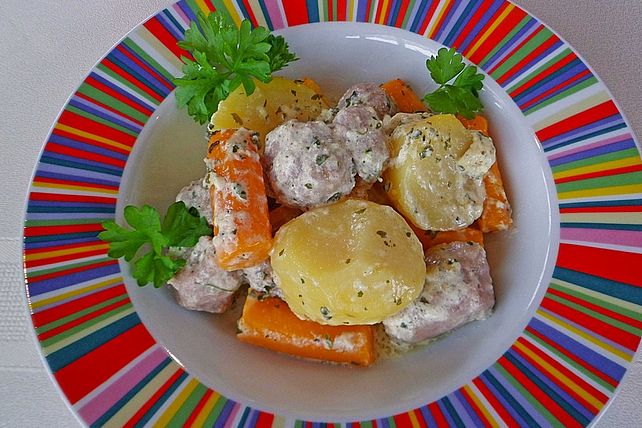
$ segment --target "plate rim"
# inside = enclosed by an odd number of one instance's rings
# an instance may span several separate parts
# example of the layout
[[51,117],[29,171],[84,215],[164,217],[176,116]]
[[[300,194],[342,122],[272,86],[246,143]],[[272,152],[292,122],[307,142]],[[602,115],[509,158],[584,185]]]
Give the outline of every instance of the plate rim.
[[[27,222],[27,217],[29,206],[33,202],[32,195],[34,192],[34,181],[38,172],[38,168],[41,166],[43,155],[46,149],[45,145],[51,136],[56,124],[58,124],[61,117],[69,105],[70,101],[74,96],[80,85],[74,90],[65,103],[65,104],[56,118],[50,130],[45,144],[42,145],[37,164],[33,171],[32,178],[29,189],[27,204],[26,205],[24,221],[25,226],[23,238],[23,255],[25,259],[25,283],[26,295],[29,306],[29,311],[33,317],[34,312],[30,295],[30,285],[33,286],[29,281],[29,274],[27,269],[26,236],[28,227]],[[532,14],[519,6],[514,7],[522,10],[537,23],[538,23],[547,29],[558,38],[562,45],[568,47],[572,53],[578,57],[582,65],[586,66],[590,75],[595,77],[597,81],[597,85],[606,91],[607,99],[615,105],[616,111],[622,118],[624,125],[624,129],[628,129],[635,147],[637,147],[639,157],[640,147],[632,130],[609,89],[601,80],[594,71],[572,47],[572,46],[561,37],[553,30],[544,24]],[[124,36],[100,59],[96,63],[91,69],[83,80],[83,84],[87,80],[96,67],[126,39],[133,33],[145,24],[170,8],[174,7],[179,3],[187,4],[192,2],[182,1],[167,7],[152,15],[135,27],[128,33]],[[41,342],[38,342],[40,346],[40,353],[43,361],[47,361],[46,365],[48,373],[56,385],[59,391],[63,390],[59,383],[55,381],[54,375],[49,362],[42,352]],[[80,415],[70,403],[66,394],[65,399],[75,415],[80,420]],[[598,418],[612,400],[609,399],[601,409],[594,417]],[[450,0],[444,0],[439,4],[446,4],[461,3]],[[506,1],[500,1],[493,2],[495,3],[508,4],[513,4]],[[616,388],[610,398],[611,398],[615,396],[619,388]],[[34,325],[34,337],[36,337],[35,324]],[[261,3],[261,7],[264,7],[264,3]],[[536,133],[534,128],[532,132]],[[475,2],[471,0],[471,4]],[[35,319],[31,319],[35,323]],[[638,336],[638,344],[639,342],[639,334]],[[411,409],[415,411],[419,409]],[[206,2],[201,3],[206,5]],[[633,355],[636,355],[634,350]],[[629,362],[626,367],[631,363]]]

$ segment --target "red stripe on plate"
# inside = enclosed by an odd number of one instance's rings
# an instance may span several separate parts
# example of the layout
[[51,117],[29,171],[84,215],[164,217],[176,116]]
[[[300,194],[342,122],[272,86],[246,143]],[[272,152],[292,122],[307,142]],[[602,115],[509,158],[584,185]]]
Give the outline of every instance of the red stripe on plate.
[[598,105],[576,114],[560,121],[541,130],[536,132],[536,134],[540,141],[545,141],[559,135],[592,123],[620,113],[612,100],[608,100]]
[[511,428],[519,428],[519,424],[510,414],[503,405],[497,398],[489,389],[485,384],[481,378],[478,377],[473,380],[473,383],[491,405],[493,409],[507,426]]
[[496,79],[499,84],[503,83],[516,74],[523,70],[525,66],[547,50],[548,49],[560,41],[558,37],[554,35],[552,35],[543,43],[533,50],[521,60],[512,67],[507,71],[500,77]]
[[38,335],[39,340],[42,341],[55,336],[64,332],[83,323],[96,318],[101,315],[125,305],[132,301],[128,298],[124,299],[113,303],[112,304],[90,313],[43,333]]
[[640,340],[638,336],[625,331],[611,325],[549,298],[545,296],[540,306],[557,314],[561,317],[580,325],[600,336],[608,340],[618,344],[632,351],[635,351]]
[[144,126],[144,123],[137,119],[123,112],[123,111],[110,106],[102,102],[80,92],[78,92],[74,95],[88,101],[95,105],[100,107],[113,113],[120,117],[133,122],[140,126]]
[[126,49],[121,45],[117,45],[116,49],[132,60],[135,63],[157,79],[161,84],[171,91],[174,89],[174,86],[167,82],[165,77],[158,73],[155,69],[151,68],[148,64],[142,61],[137,57],[133,55]]
[[634,172],[642,171],[642,164],[638,164],[625,167],[603,170],[591,173],[582,174],[558,179],[554,181],[559,184],[563,183],[576,181],[600,177],[623,174]]
[[284,9],[288,26],[294,26],[308,23],[309,19],[306,7],[300,7],[300,0],[283,0],[283,9]]
[[443,427],[445,428],[449,426],[449,425],[439,406],[436,402],[431,402],[433,403],[428,404],[429,411],[430,411],[438,427]]
[[183,427],[190,427],[194,425],[194,423],[205,405],[208,399],[212,396],[213,392],[211,389],[208,389],[192,411],[188,419],[184,422]]
[[125,104],[133,108],[147,116],[150,116],[154,111],[147,108],[140,104],[133,101],[129,98],[116,91],[92,77],[90,76],[84,82]]
[[145,351],[155,344],[154,340],[142,324],[139,324],[117,336],[108,342],[84,355],[68,365],[57,371],[54,375],[60,386],[67,396],[68,400],[73,404],[104,382]]
[[533,78],[521,86],[517,88],[508,95],[514,98],[527,90],[536,84],[540,82],[577,58],[577,55],[572,52],[566,56],[556,63],[547,68],[538,74]]
[[46,201],[66,202],[97,203],[115,205],[117,201],[116,198],[92,196],[66,194],[62,194],[39,192],[31,192],[29,200]]
[[87,295],[60,305],[33,314],[32,319],[35,327],[39,327],[65,317],[92,306],[121,295],[126,294],[126,290],[123,284],[119,285]]
[[634,205],[626,206],[592,206],[580,207],[564,208],[560,209],[560,214],[571,213],[607,213],[630,212],[642,212],[642,205]]
[[180,377],[184,372],[183,368],[179,368],[165,383],[158,388],[152,396],[132,417],[123,427],[134,427],[139,421],[165,393]]
[[135,77],[131,75],[107,58],[104,58],[101,64],[120,76],[153,98],[159,102],[163,101],[163,97],[148,86]]
[[178,58],[184,56],[192,60],[193,58],[190,53],[178,47],[176,38],[167,30],[157,18],[153,17],[143,24],[145,28],[151,32],[164,46]]
[[[495,49],[506,36],[526,17],[526,13],[519,8],[514,8],[506,17],[492,32],[488,37],[469,58],[473,63],[478,64],[487,57],[488,54]],[[498,13],[502,13],[508,5],[506,1]],[[492,21],[488,24],[492,26]],[[471,48],[475,45],[471,44]]]
[[602,372],[597,368],[591,365],[584,360],[569,351],[554,341],[543,335],[529,326],[525,327],[528,332],[571,360],[585,368],[585,369],[614,387],[618,385],[618,381],[612,378],[608,375]]
[[[101,255],[107,257],[107,249],[98,249],[96,250],[82,252],[61,256],[45,258],[38,260],[29,261],[25,261],[25,265],[28,269],[31,268],[55,263],[72,260],[80,259],[93,256]],[[37,287],[37,283],[33,285]]]
[[637,320],[594,304],[558,290],[550,288],[546,291],[549,294],[558,296],[564,299],[577,304],[613,319],[624,323],[638,329],[642,329],[642,321]]
[[93,152],[73,148],[56,143],[48,142],[45,146],[45,150],[64,155],[70,156],[79,159],[84,159],[102,163],[105,164],[114,166],[123,169],[127,161],[113,158]]
[[501,357],[498,362],[512,377],[524,387],[528,394],[532,395],[537,400],[541,403],[541,405],[557,419],[559,420],[563,427],[575,427],[580,428],[582,425],[574,418],[570,415],[543,391],[530,379],[516,367],[505,357]]
[[[468,18],[468,22],[464,26],[459,35],[452,44],[452,48],[453,47],[460,51],[460,47],[463,42],[470,33],[473,28],[478,24],[483,16],[489,9],[493,2],[489,1],[485,1],[477,8],[473,15]],[[484,32],[484,28],[480,29],[475,36],[478,36]],[[489,21],[489,23],[494,21],[494,15]]]
[[81,272],[85,270],[98,268],[110,265],[117,265],[119,261],[115,260],[107,260],[102,262],[88,265],[81,266],[74,268],[63,270],[40,275],[29,275],[29,283],[34,284],[40,281],[46,280],[75,273]]
[[[97,223],[90,223],[88,224],[78,224],[54,226],[30,226],[26,227],[24,233],[25,237],[40,236],[65,234],[74,233],[85,232],[102,231],[103,229],[102,225]],[[24,253],[28,254],[51,251],[50,247],[45,249],[26,249]],[[100,242],[96,241],[85,245],[94,245]],[[65,245],[55,248],[67,248],[70,246],[63,246]],[[78,243],[71,246],[78,246]]]
[[568,269],[636,286],[642,288],[642,275],[640,269],[642,265],[642,254],[632,253],[621,251],[570,244],[562,243],[559,247],[557,266]]
[[562,82],[551,88],[541,93],[536,97],[521,106],[521,110],[525,110],[559,90],[565,87],[569,86],[574,82],[579,80],[585,76],[591,74],[589,70],[583,70],[583,71]]
[[130,147],[135,143],[136,137],[90,119],[84,117],[71,111],[64,110],[59,119],[59,123],[80,130],[105,138],[115,141]]
[[[552,358],[542,350],[521,336],[517,341],[527,348],[548,364],[568,378],[576,384],[583,390],[599,401],[603,404],[607,402],[609,397],[602,393],[577,375],[559,363],[556,359]],[[563,389],[577,400],[586,408],[594,413],[598,413],[600,409],[594,406],[580,396],[572,386],[568,385],[563,382],[534,360],[529,356],[518,350],[519,353],[542,372],[547,374],[547,377]]]

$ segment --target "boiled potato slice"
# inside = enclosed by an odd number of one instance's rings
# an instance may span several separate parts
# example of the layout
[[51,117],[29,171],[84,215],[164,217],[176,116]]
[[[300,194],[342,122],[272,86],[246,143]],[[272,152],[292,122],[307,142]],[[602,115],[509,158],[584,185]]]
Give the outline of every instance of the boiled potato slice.
[[301,215],[280,228],[276,235],[271,257],[272,266],[278,283],[290,308],[298,317],[330,325],[374,324],[400,311],[418,296],[424,285],[425,266],[421,244],[404,219],[390,207],[363,200],[350,199],[331,205],[314,209]]
[[469,225],[482,214],[485,191],[477,165],[471,165],[470,158],[485,165],[494,162],[494,149],[490,140],[471,146],[474,134],[463,126],[455,116],[448,114],[428,117],[400,125],[391,133],[391,167],[384,172],[384,186],[395,207],[410,221],[418,227],[425,230],[450,230],[463,228]]
[[250,97],[246,95],[243,86],[240,86],[219,104],[217,112],[212,115],[210,129],[219,129],[244,127],[258,132],[261,140],[264,141],[265,135],[277,126],[290,119],[297,119],[301,121],[314,120],[326,106],[321,95],[316,92],[302,81],[295,81],[281,77],[275,77],[268,83],[256,82],[256,88]]

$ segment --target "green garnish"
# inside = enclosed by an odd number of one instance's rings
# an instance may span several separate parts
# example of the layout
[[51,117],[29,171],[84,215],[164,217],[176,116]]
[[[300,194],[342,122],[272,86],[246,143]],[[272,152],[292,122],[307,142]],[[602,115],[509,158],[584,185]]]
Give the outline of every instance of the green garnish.
[[454,48],[440,48],[436,57],[432,56],[425,62],[432,78],[440,87],[432,93],[425,95],[423,99],[434,112],[443,113],[459,114],[469,119],[474,118],[475,114],[483,109],[478,92],[483,86],[484,75],[477,72],[477,67],[472,65],[465,66],[462,55],[457,53]]
[[[127,223],[132,229],[125,228],[112,221],[102,221],[102,226],[105,230],[98,235],[99,239],[110,243],[109,247],[108,256],[114,258],[124,257],[131,265],[132,274],[140,287],[152,282],[156,288],[160,287],[185,265],[186,261],[179,257],[174,257],[168,253],[169,247],[194,247],[201,236],[212,236],[212,230],[205,217],[201,217],[195,208],[188,209],[183,202],[176,202],[168,207],[167,212],[162,222],[158,210],[146,204],[141,208],[129,205],[124,210],[124,216]],[[135,258],[140,249],[145,246],[148,251],[139,257]]]
[[192,54],[194,61],[182,56],[184,76],[173,79],[176,89],[176,98],[179,107],[187,107],[189,115],[200,124],[208,122],[212,114],[217,111],[219,102],[225,99],[233,91],[242,84],[247,95],[251,95],[255,89],[254,78],[265,83],[270,82],[273,73],[283,68],[289,63],[298,59],[295,54],[289,51],[288,44],[282,36],[274,36],[264,27],[253,28],[249,20],[243,20],[238,28],[219,12],[214,12],[206,16],[200,12],[197,17],[198,25],[193,21],[185,34],[184,40],[178,42],[179,46]]

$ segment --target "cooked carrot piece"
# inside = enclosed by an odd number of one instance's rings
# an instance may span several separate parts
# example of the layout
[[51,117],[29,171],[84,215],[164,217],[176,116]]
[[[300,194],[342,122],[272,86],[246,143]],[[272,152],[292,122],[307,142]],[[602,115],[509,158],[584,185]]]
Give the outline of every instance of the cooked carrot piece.
[[266,193],[257,145],[251,132],[242,128],[214,131],[209,141],[208,154],[208,165],[211,171],[210,190],[213,211],[214,241],[219,265],[226,270],[233,270],[255,265],[266,259],[272,246],[272,231],[269,219]]
[[480,230],[485,233],[506,230],[512,226],[512,211],[506,195],[499,169],[497,163],[494,163],[484,178],[484,182],[486,193],[482,214],[476,223]]
[[239,332],[237,336],[241,341],[276,351],[306,358],[367,366],[373,363],[375,359],[374,338],[374,327],[369,325],[337,326],[322,325],[312,321],[299,319],[289,308],[286,302],[273,296],[260,301],[251,295],[246,300],[242,316],[238,322]]
[[467,242],[474,242],[478,243],[482,246],[484,245],[483,234],[481,230],[470,227],[458,230],[448,231],[425,231],[418,228],[409,222],[409,224],[419,239],[425,251],[437,245],[456,241]]
[[468,119],[460,115],[457,115],[457,119],[468,129],[477,130],[483,133],[484,135],[489,136],[489,127],[488,120],[483,116],[478,114],[473,119]]
[[281,205],[269,211],[269,217],[273,232],[274,233],[283,225],[293,219],[300,215],[302,212],[300,209],[286,206],[285,205]]
[[[498,165],[496,161],[483,179],[486,192],[482,214],[475,224],[484,233],[506,230],[512,226],[512,211],[506,195]],[[478,130],[487,136],[489,135],[489,127],[487,119],[483,116],[477,115],[472,119],[467,119],[458,115],[459,120],[467,129]]]
[[400,112],[408,113],[421,112],[425,112],[426,108],[424,104],[411,87],[402,80],[400,79],[394,79],[382,84],[381,87],[394,102],[398,107]]

